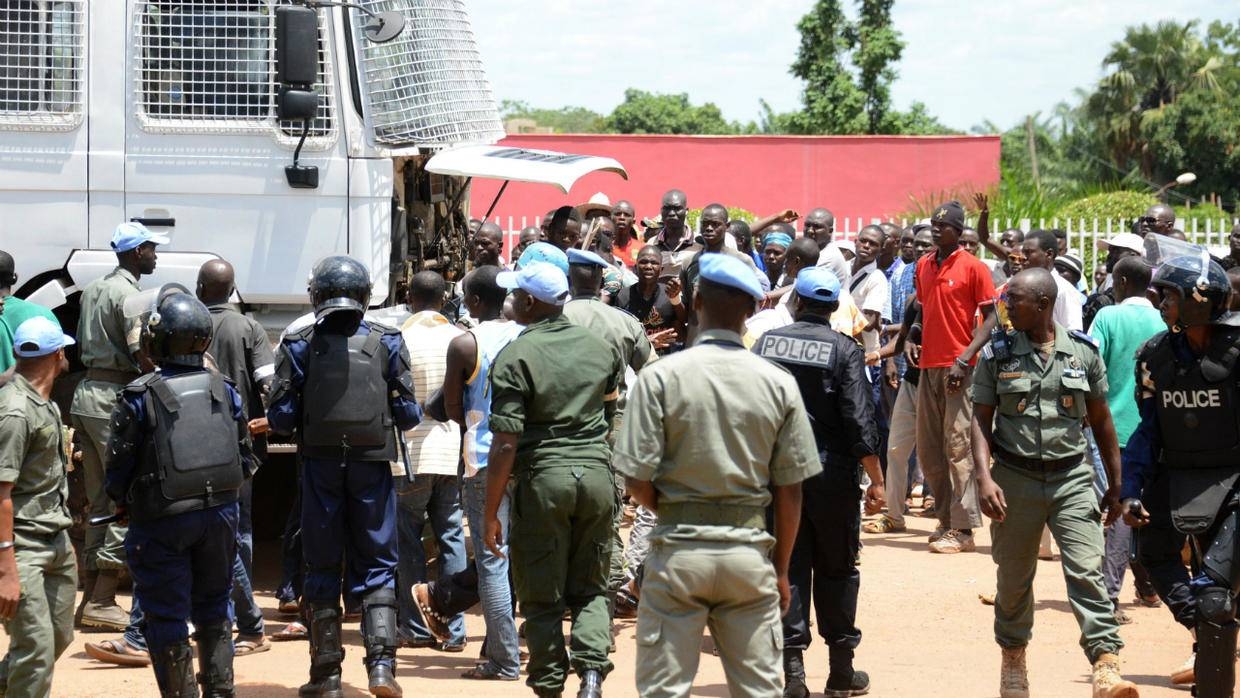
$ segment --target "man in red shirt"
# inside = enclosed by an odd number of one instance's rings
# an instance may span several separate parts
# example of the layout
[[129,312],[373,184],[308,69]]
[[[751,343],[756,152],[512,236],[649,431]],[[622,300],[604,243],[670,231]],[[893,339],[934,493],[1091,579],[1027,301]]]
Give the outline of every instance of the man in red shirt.
[[919,357],[910,353],[910,359],[922,368],[917,401],[917,454],[924,474],[935,495],[938,526],[930,538],[930,550],[939,554],[974,551],[973,528],[981,525],[975,478],[971,473],[970,438],[972,407],[967,395],[975,355],[987,338],[978,333],[978,341],[974,340],[977,313],[987,317],[992,313],[995,294],[990,271],[985,264],[958,245],[965,223],[965,211],[959,202],[951,201],[937,207],[931,219],[931,233],[938,252],[919,259],[915,274],[916,294],[922,305],[922,343]]

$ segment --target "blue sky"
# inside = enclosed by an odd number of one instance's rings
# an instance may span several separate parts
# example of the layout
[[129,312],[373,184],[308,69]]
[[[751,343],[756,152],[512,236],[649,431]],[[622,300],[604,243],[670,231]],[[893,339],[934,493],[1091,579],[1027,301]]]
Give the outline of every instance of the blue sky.
[[[762,97],[780,112],[799,107],[801,85],[788,71],[800,40],[794,25],[813,4],[811,0],[683,0],[679,2],[575,0],[542,0],[526,3],[509,0],[471,0],[467,2],[496,99],[513,99],[544,107],[582,105],[606,114],[622,100],[625,88],[634,87],[656,92],[688,92],[693,103],[715,102],[730,120],[757,120]],[[1240,20],[1234,3],[1215,0],[895,0],[894,18],[906,44],[892,96],[899,108],[920,100],[947,125],[964,131],[989,119],[1005,129],[1036,110],[1049,113],[1060,100],[1074,102],[1074,88],[1091,86],[1101,75],[1100,60],[1129,25],[1166,19]],[[845,0],[850,13],[856,2]]]

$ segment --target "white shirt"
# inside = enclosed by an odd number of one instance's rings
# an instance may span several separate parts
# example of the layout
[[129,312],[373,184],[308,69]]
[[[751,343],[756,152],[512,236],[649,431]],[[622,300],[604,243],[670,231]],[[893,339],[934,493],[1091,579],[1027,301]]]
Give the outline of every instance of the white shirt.
[[1057,286],[1057,297],[1053,313],[1053,318],[1056,323],[1069,330],[1083,331],[1083,299],[1075,286],[1058,274],[1051,272]]
[[[432,311],[421,311],[410,316],[400,328],[409,354],[416,401],[423,405],[431,394],[442,387],[446,371],[446,359],[449,342],[464,332],[449,323],[442,314]],[[404,434],[407,443],[413,472],[420,475],[456,475],[460,449],[460,429],[454,421],[442,422],[425,415],[419,424]]]
[[[873,261],[856,272],[848,288],[853,301],[862,312],[870,311],[881,316],[888,307],[890,296],[890,285],[884,274],[878,270],[877,261]],[[866,352],[878,351],[880,330],[867,330],[862,333],[862,340]]]
[[851,267],[836,244],[832,242],[821,250],[816,266],[828,268],[839,280],[842,289],[847,289],[851,278]]

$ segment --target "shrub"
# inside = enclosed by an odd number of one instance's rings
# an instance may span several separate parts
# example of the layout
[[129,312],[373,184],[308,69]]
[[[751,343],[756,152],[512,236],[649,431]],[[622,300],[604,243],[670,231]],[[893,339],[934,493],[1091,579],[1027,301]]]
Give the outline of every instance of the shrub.
[[1151,206],[1159,202],[1151,193],[1128,191],[1116,191],[1097,194],[1076,200],[1061,208],[1055,216],[1060,219],[1084,220],[1091,223],[1095,219],[1102,220],[1129,220],[1139,217]]

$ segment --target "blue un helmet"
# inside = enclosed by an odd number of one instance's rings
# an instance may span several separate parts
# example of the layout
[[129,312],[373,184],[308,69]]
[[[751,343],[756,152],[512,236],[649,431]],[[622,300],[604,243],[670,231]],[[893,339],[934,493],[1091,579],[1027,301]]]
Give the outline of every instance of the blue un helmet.
[[1227,313],[1231,288],[1228,277],[1222,267],[1203,250],[1201,254],[1176,256],[1160,265],[1153,278],[1152,285],[1157,288],[1174,289],[1180,293],[1181,298],[1177,328],[1182,329],[1190,326],[1212,324]]

